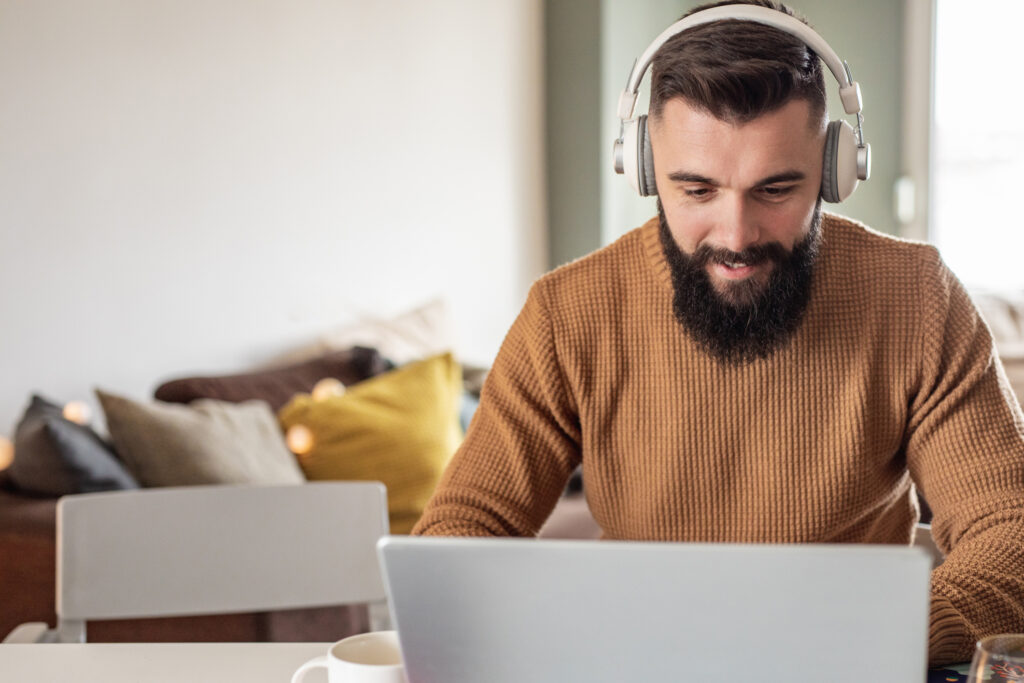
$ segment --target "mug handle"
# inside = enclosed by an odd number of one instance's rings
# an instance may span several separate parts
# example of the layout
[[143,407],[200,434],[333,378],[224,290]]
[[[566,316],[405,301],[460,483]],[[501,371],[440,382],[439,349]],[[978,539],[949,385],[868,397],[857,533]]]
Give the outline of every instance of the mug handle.
[[326,655],[321,655],[310,660],[305,663],[296,670],[291,679],[291,683],[300,683],[305,677],[306,672],[312,669],[320,667],[327,668],[328,664],[328,659]]

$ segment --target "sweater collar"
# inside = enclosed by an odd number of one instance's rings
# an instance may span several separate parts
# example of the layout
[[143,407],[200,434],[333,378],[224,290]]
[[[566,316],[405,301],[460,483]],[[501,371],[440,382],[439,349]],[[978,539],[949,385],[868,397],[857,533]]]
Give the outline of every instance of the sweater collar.
[[641,241],[646,259],[656,280],[671,292],[673,291],[670,268],[661,245],[658,216],[654,216],[640,227]]

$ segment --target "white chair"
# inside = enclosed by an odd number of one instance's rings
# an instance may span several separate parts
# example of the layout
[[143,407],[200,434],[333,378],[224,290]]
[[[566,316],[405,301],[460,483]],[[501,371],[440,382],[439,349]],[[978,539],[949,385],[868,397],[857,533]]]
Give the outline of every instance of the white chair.
[[931,555],[933,562],[933,568],[937,567],[943,563],[945,558],[941,551],[935,543],[932,534],[930,524],[917,524],[912,545],[925,549]]
[[375,549],[377,539],[388,532],[386,489],[377,482],[319,482],[284,486],[202,486],[77,495],[61,498],[57,507],[56,629],[48,630],[46,623],[21,624],[3,642],[86,642],[86,620],[256,612],[295,608],[366,603],[370,606],[372,628],[381,628],[386,621],[386,594]]

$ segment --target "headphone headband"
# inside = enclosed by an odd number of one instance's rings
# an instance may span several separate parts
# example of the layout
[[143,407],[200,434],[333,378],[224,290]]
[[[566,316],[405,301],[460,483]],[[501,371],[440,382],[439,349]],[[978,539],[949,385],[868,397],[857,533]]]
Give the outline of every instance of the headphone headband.
[[846,114],[857,114],[863,109],[859,85],[853,81],[848,64],[840,58],[822,37],[806,24],[790,15],[765,7],[738,4],[715,7],[695,13],[676,22],[663,31],[647,48],[634,64],[619,103],[619,119],[626,120],[633,117],[640,84],[656,53],[669,39],[685,30],[703,24],[725,20],[751,21],[774,27],[799,39],[819,56],[829,69],[840,86],[840,95]]
[[620,134],[614,145],[614,164],[616,173],[624,173],[632,186],[643,196],[657,195],[653,156],[648,131],[646,115],[634,118],[640,83],[659,49],[674,36],[693,27],[712,22],[735,20],[753,22],[770,26],[797,38],[825,63],[839,84],[839,92],[845,113],[857,116],[855,128],[843,121],[833,121],[827,126],[823,167],[821,197],[830,202],[841,202],[853,192],[859,180],[867,180],[870,174],[870,146],[865,141],[863,131],[862,102],[860,86],[853,78],[848,64],[840,58],[822,37],[802,21],[784,12],[761,6],[742,4],[731,4],[699,11],[672,24],[654,40],[634,63],[625,88],[619,98],[617,114],[620,121]]

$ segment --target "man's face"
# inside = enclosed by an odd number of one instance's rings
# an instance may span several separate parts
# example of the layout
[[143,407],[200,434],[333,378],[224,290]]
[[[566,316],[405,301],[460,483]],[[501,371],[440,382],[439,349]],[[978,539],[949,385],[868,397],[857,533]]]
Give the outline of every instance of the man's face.
[[824,135],[824,121],[812,126],[808,103],[796,100],[747,124],[730,124],[698,111],[679,98],[666,104],[660,118],[650,126],[659,194],[660,234],[674,289],[673,309],[676,317],[700,346],[717,358],[730,362],[747,362],[767,357],[786,344],[799,326],[810,299],[813,269],[820,240],[820,207],[819,192]]
[[752,304],[766,289],[781,252],[787,253],[808,236],[818,203],[826,121],[812,116],[807,100],[793,100],[775,111],[746,123],[730,123],[689,105],[682,97],[667,101],[660,115],[650,121],[650,133],[659,198],[671,236],[685,255],[697,255],[713,289],[723,302],[738,306]]

